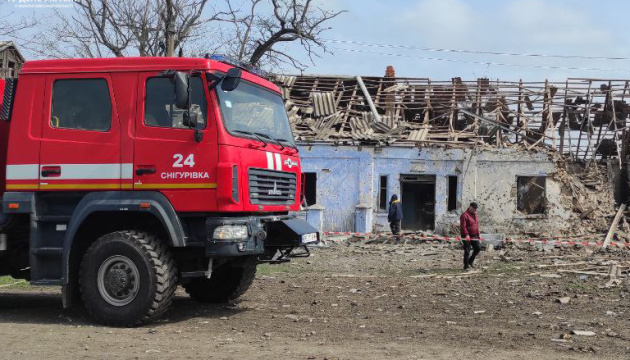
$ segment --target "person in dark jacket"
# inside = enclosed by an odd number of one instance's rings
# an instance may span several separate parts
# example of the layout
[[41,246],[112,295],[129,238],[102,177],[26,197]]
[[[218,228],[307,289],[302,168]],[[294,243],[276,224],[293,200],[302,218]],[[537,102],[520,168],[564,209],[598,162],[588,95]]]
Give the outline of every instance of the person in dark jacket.
[[401,228],[401,221],[403,217],[402,204],[395,193],[391,198],[389,205],[388,222],[389,220],[391,230],[394,235],[400,234]]
[[[480,240],[479,224],[477,212],[478,205],[474,202],[472,202],[466,211],[460,216],[460,223],[462,242],[464,249],[464,270],[467,271],[475,266],[473,264],[476,257],[480,251],[479,238]],[[470,253],[472,247],[473,251],[472,256]]]

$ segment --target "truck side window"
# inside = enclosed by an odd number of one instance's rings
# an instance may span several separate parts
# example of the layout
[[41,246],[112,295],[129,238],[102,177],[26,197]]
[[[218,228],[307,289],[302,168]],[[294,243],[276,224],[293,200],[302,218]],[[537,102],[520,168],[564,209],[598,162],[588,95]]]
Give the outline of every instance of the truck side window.
[[[187,128],[183,123],[183,116],[184,110],[176,107],[174,103],[175,95],[175,86],[171,78],[161,77],[148,78],[146,85],[145,113],[144,120],[145,125],[157,127]],[[206,121],[207,107],[205,93],[202,79],[198,76],[193,76],[190,80],[191,94],[190,103],[199,105],[203,114],[203,119],[198,126],[199,130],[206,127]]]
[[108,132],[110,130],[112,113],[110,94],[107,81],[104,79],[61,79],[55,81],[53,85],[52,105],[51,114],[51,124],[52,128],[73,129]]

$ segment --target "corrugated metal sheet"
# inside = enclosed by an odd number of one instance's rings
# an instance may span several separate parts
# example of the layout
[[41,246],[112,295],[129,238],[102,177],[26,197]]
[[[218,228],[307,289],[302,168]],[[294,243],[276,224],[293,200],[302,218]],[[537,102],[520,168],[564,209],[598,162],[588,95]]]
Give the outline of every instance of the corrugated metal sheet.
[[372,125],[372,129],[383,132],[387,132],[392,129],[391,128],[390,126],[382,122],[378,122],[380,123],[373,123]]
[[291,87],[295,84],[297,77],[295,76],[291,76],[282,75],[275,77],[275,80],[276,84],[281,85],[287,87]]
[[369,122],[365,116],[359,117],[353,117],[350,119],[349,124],[351,129],[350,134],[353,139],[358,140],[367,139],[375,132],[371,128]]
[[314,112],[315,116],[326,116],[336,112],[337,105],[334,94],[331,92],[326,92],[324,93],[311,93],[311,100],[313,104]]
[[429,129],[427,128],[422,128],[424,129],[416,130],[412,130],[408,136],[408,140],[413,141],[421,141],[426,140],[428,133]]

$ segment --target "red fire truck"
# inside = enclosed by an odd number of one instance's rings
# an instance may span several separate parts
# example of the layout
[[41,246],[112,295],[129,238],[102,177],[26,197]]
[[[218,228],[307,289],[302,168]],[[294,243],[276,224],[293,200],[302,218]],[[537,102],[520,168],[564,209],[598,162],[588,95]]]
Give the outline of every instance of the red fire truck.
[[7,80],[0,116],[0,158],[7,166],[0,166],[0,185],[4,189],[0,219],[0,274],[25,279],[36,285],[61,285],[64,307],[80,297],[91,316],[100,323],[121,326],[137,325],[156,319],[168,309],[176,287],[181,284],[194,300],[225,303],[242,295],[252,283],[258,262],[284,260],[293,249],[319,241],[318,231],[292,214],[300,208],[301,182],[300,161],[279,89],[250,68],[221,57],[198,58],[124,58],[27,61],[16,80]]

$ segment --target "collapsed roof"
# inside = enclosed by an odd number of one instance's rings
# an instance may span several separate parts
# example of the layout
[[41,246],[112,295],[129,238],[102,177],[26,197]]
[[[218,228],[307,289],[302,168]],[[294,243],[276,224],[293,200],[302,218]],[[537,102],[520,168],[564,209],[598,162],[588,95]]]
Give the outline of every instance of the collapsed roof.
[[555,150],[576,160],[599,159],[618,156],[621,151],[623,135],[627,127],[629,107],[625,97],[630,96],[629,80],[569,79],[564,82],[534,82],[489,80],[484,77],[470,82],[455,77],[449,81],[436,81],[426,78],[396,78],[393,69],[389,69],[385,77],[314,76],[276,76],[273,81],[281,88],[296,139],[303,143],[371,144],[384,146],[396,144],[462,146],[478,146],[484,144],[501,147],[519,144],[529,149],[540,147]]

